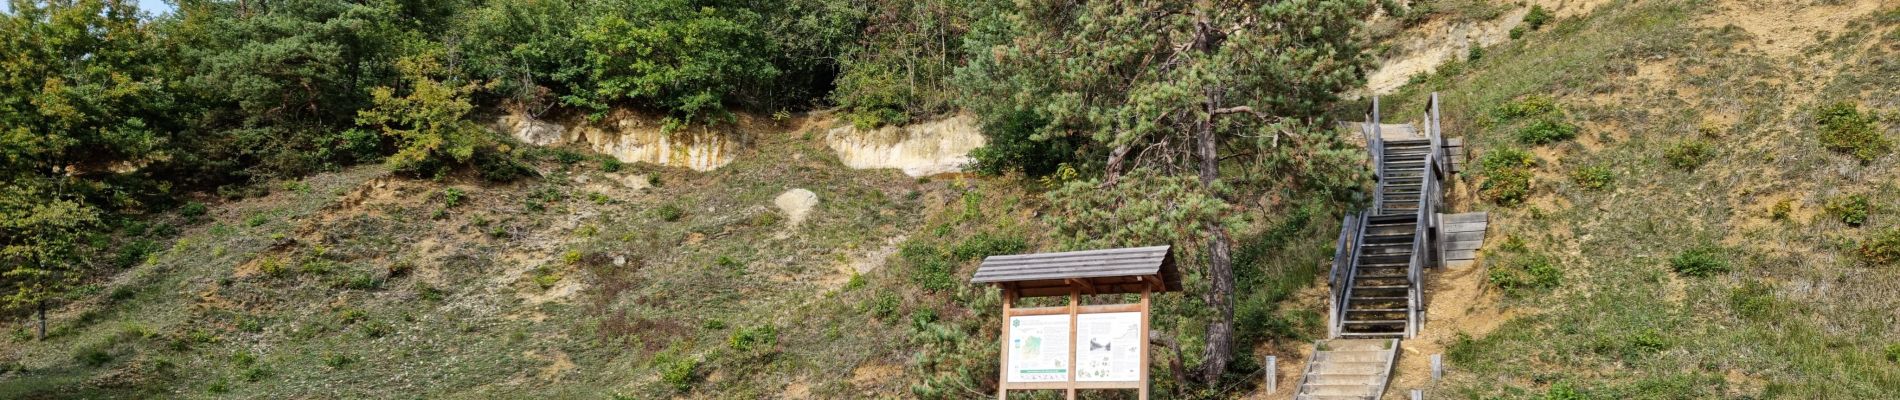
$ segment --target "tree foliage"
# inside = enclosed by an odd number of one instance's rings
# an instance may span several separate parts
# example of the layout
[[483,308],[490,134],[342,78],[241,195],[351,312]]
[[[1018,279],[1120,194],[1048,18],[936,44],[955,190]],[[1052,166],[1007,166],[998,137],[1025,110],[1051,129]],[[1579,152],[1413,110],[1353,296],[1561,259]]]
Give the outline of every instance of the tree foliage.
[[499,148],[492,132],[465,118],[474,107],[466,98],[478,85],[474,83],[455,84],[438,81],[434,76],[442,68],[432,55],[426,54],[402,60],[398,64],[408,82],[405,94],[398,96],[394,88],[380,87],[373,89],[373,107],[359,112],[357,123],[377,128],[396,143],[397,151],[386,160],[395,170],[419,173],[436,172],[441,166],[469,164],[478,151],[505,152],[506,148]]

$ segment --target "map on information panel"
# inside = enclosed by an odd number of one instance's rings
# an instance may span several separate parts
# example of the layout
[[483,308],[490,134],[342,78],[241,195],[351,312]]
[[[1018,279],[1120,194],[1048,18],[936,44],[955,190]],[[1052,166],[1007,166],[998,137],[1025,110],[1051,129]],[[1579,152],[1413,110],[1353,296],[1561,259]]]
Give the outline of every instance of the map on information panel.
[[1141,377],[1141,313],[1136,312],[1083,314],[1077,316],[1077,335],[1076,380],[1100,382],[1139,381]]
[[1035,382],[1067,382],[1069,377],[1069,353],[1070,315],[1044,315],[1040,316],[1021,316],[1009,318],[1008,327],[1009,336],[1007,361],[1008,381],[1020,383]]

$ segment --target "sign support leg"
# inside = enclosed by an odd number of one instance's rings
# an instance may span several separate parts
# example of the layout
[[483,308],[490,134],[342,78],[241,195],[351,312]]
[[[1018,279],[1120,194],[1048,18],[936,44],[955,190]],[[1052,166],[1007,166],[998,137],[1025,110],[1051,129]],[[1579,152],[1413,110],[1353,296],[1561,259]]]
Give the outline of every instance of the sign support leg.
[[1069,340],[1068,380],[1069,384],[1066,393],[1066,399],[1071,400],[1077,399],[1077,393],[1074,384],[1077,370],[1076,366],[1077,354],[1078,349],[1076,327],[1078,317],[1079,289],[1072,286],[1069,291],[1069,299],[1068,314],[1070,319]]

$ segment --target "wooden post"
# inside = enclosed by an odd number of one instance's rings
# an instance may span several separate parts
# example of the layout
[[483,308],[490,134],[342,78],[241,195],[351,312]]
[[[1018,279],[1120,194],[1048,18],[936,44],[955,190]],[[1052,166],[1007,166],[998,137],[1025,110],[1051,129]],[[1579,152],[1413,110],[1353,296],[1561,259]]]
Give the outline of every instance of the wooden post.
[[1148,400],[1150,392],[1150,371],[1151,359],[1149,315],[1151,290],[1144,288],[1141,294],[1140,305],[1141,320],[1140,335],[1140,384],[1138,390],[1138,400]]
[[999,370],[998,395],[999,400],[1007,398],[1008,374],[1010,315],[1016,295],[1013,290],[1004,287],[1002,304],[1004,321],[1001,325],[1001,334],[999,338],[1000,344],[1001,362]]
[[1080,289],[1072,284],[1069,289],[1069,300],[1068,313],[1070,320],[1068,365],[1068,386],[1066,390],[1066,400],[1077,400],[1077,394],[1075,386],[1077,367],[1076,369],[1077,351],[1077,332],[1079,293]]
[[1265,382],[1268,394],[1273,394],[1277,393],[1277,356],[1271,355],[1267,355],[1265,362]]
[[1440,354],[1434,354],[1430,356],[1431,375],[1434,383],[1435,383],[1442,378],[1442,359]]

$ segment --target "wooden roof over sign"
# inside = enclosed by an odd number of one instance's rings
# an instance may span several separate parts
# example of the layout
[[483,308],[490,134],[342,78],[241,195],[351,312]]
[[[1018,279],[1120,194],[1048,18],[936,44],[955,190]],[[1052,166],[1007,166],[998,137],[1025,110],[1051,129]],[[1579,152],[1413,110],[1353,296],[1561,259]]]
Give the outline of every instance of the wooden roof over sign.
[[1079,287],[1085,294],[1109,294],[1174,291],[1182,290],[1179,272],[1175,265],[1170,246],[1159,246],[1066,252],[992,256],[984,259],[970,282],[995,284],[1009,290],[1016,290],[1021,297],[1068,295],[1071,287]]

